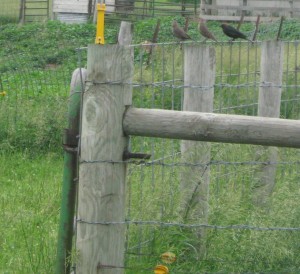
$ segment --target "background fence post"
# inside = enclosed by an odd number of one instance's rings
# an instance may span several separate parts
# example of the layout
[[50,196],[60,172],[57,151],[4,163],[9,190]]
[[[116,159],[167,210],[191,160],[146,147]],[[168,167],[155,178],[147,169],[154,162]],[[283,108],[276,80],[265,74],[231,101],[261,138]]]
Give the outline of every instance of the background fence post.
[[124,21],[121,21],[120,28],[118,35],[118,44],[121,45],[130,45],[132,40],[133,33],[132,29],[133,27],[132,23]]
[[[122,21],[120,25],[120,27],[118,35],[118,44],[122,46],[127,46],[131,44],[132,43],[133,33],[133,27],[132,23],[124,21]],[[122,88],[124,88],[123,93],[124,91],[124,105],[127,106],[132,105],[132,87],[131,85],[127,85]],[[132,61],[134,58],[134,52],[132,49],[131,54]],[[133,72],[133,62],[130,64],[132,65],[131,69]]]
[[[271,117],[278,118],[280,115],[281,92],[283,68],[283,55],[284,49],[282,41],[267,41],[262,43],[261,60],[261,72],[258,107],[258,116],[265,117]],[[256,166],[256,171],[253,189],[253,200],[256,205],[263,206],[267,204],[269,198],[272,193],[275,184],[276,168],[276,164],[264,164]],[[278,147],[259,147],[256,151],[255,161],[266,162],[277,162],[278,156]]]
[[[209,172],[210,168],[206,164],[210,162],[210,143],[190,141],[182,141],[181,146],[182,160],[187,163],[194,164],[203,164],[203,166],[188,166],[183,168],[181,174],[181,208],[182,216],[185,222],[207,223],[209,187]],[[184,89],[183,111],[213,112],[214,83],[215,79],[215,52],[214,48],[205,45],[203,46],[186,46],[184,49],[184,85],[189,86]],[[204,244],[205,239],[204,230],[200,230],[196,233],[200,243],[199,250],[201,256],[205,253]],[[197,88],[190,86],[198,86]],[[204,88],[199,88],[200,85]]]
[[[77,241],[77,273],[114,273],[119,274],[124,272],[125,224],[125,187],[126,165],[122,161],[123,152],[127,145],[127,138],[123,135],[122,120],[125,109],[124,102],[124,91],[128,92],[128,85],[122,83],[131,82],[133,62],[130,48],[117,45],[108,45],[104,46],[94,45],[89,45],[88,50],[87,84],[83,98],[81,145],[79,176]],[[121,224],[108,224],[111,222],[121,222]]]
[[20,0],[20,4],[19,15],[19,24],[24,24],[25,20],[25,0]]

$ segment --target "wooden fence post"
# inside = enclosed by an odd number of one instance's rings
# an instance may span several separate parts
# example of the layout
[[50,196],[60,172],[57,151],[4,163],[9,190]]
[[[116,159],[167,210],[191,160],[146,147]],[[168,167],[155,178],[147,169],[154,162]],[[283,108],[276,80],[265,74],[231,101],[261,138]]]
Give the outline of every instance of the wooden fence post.
[[[280,114],[281,91],[283,68],[283,58],[284,46],[282,42],[278,41],[267,41],[262,44],[261,59],[261,75],[259,92],[258,111],[258,116],[265,117],[271,117],[278,118]],[[254,183],[253,196],[253,200],[256,205],[263,206],[267,204],[269,198],[272,193],[275,184],[276,168],[276,164],[263,164],[258,166],[257,165]],[[256,152],[256,156],[255,161],[266,162],[277,162],[278,156],[278,151],[277,147],[259,147]]]
[[132,41],[133,32],[132,30],[133,26],[132,23],[124,21],[122,21],[120,25],[120,29],[118,35],[118,44],[121,45],[130,45]]
[[89,45],[88,52],[87,82],[83,100],[80,159],[79,174],[77,245],[77,266],[76,273],[99,273],[103,274],[112,273],[120,274],[124,272],[125,224],[125,186],[126,166],[122,161],[123,153],[127,145],[127,138],[123,135],[122,121],[125,108],[124,101],[126,97],[125,93],[129,91],[127,83],[131,81],[133,64],[131,48],[117,45]]
[[[120,25],[120,27],[118,35],[118,44],[122,46],[127,46],[131,44],[132,43],[133,33],[133,24],[129,22],[123,21],[122,21]],[[124,104],[125,106],[129,106],[132,105],[132,87],[129,85],[127,85],[123,87],[124,99]],[[133,62],[127,65],[131,65],[130,71],[131,69],[133,72],[134,67],[133,66]],[[134,52],[132,49],[131,54],[132,61],[134,58]]]
[[[210,168],[206,164],[210,162],[210,143],[190,141],[182,141],[181,145],[182,161],[192,164],[205,164],[202,166],[188,166],[183,168],[181,174],[181,191],[182,195],[181,200],[181,210],[184,221],[188,222],[207,223],[208,211],[209,181],[209,174]],[[215,52],[214,48],[205,45],[203,46],[186,46],[184,50],[184,83],[185,87],[184,92],[183,111],[205,112],[213,112],[214,85],[215,77]],[[197,233],[200,243],[199,247],[200,257],[205,253],[203,241],[205,240],[204,229]],[[199,89],[199,86],[204,87]]]
[[20,4],[19,15],[19,24],[24,24],[25,22],[25,0],[20,0]]

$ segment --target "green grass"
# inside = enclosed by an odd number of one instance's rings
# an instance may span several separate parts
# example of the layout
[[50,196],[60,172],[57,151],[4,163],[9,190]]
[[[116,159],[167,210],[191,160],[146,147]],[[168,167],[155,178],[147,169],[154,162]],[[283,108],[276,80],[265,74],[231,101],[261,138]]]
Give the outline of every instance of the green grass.
[[[0,224],[0,273],[53,273],[55,258],[60,199],[60,189],[63,168],[61,142],[62,131],[66,124],[66,115],[71,73],[78,65],[78,57],[75,49],[94,42],[95,25],[66,25],[55,21],[42,24],[28,24],[24,26],[9,24],[0,27],[0,89],[8,94],[0,97],[0,158],[1,210],[2,218]],[[170,227],[129,225],[126,257],[127,273],[151,273],[154,266],[161,262],[160,254],[169,250],[177,254],[177,261],[169,267],[172,273],[223,272],[274,272],[297,273],[300,267],[298,232],[289,232],[218,229],[207,229],[207,254],[203,260],[199,260],[196,247],[197,243],[193,229]],[[247,224],[262,227],[299,227],[299,215],[298,164],[291,164],[300,158],[296,149],[280,149],[280,162],[292,162],[278,166],[275,188],[270,207],[265,211],[252,206],[255,165],[222,164],[211,166],[210,207],[209,223],[218,225]],[[180,173],[187,167],[171,165],[182,161],[179,152],[181,142],[147,138],[132,138],[132,152],[154,152],[154,159],[166,157],[163,165],[150,166],[130,165],[128,175],[128,218],[169,222],[182,222],[178,209],[180,196]],[[216,45],[218,83],[242,84],[259,81],[260,47],[241,43],[227,44]],[[148,53],[141,47],[135,47],[135,83],[148,83],[179,79],[174,85],[182,85],[182,52],[178,46],[160,45],[155,48],[152,62],[147,66]],[[256,115],[257,89],[246,87],[241,88],[217,87],[215,91],[215,110],[220,112]],[[181,109],[182,88],[144,86],[133,88],[133,102],[136,107]],[[212,144],[213,160],[229,162],[253,162],[254,146],[221,144]],[[284,85],[299,85],[297,67],[300,62],[297,43],[291,43],[286,46]],[[151,39],[157,18],[135,23],[134,44]],[[300,119],[300,109],[297,101],[282,102],[281,117]],[[170,29],[172,17],[162,18],[159,42],[174,41]],[[283,38],[287,40],[298,39],[297,20],[288,20],[284,26]],[[262,40],[274,37],[278,23],[263,25],[259,36]],[[117,25],[108,25],[106,29],[107,44],[116,42]],[[295,100],[299,97],[297,88],[289,87],[284,90],[282,99]],[[208,22],[220,41],[227,41],[216,22]],[[191,21],[189,32],[195,39],[199,39],[196,23]],[[244,24],[241,29],[250,35],[254,24]],[[86,66],[86,52],[82,51],[82,64]],[[177,18],[182,25],[184,20]]]
[[23,153],[0,153],[0,161],[1,165],[0,174],[1,194],[0,192],[1,208],[0,213],[1,217],[0,228],[0,273],[53,273],[53,264],[55,260],[58,219],[61,193],[60,194],[63,164],[62,157],[56,154],[50,153],[46,153],[32,158],[29,150]]

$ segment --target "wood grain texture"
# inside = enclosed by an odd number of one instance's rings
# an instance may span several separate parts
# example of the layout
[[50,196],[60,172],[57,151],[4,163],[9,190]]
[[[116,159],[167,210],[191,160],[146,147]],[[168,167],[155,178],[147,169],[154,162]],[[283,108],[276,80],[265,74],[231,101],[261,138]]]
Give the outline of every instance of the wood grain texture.
[[[215,50],[211,47],[204,45],[202,46],[185,46],[184,51],[184,85],[187,86],[184,90],[183,111],[207,112],[212,112],[213,108],[214,87],[215,75]],[[208,221],[209,178],[210,170],[208,166],[188,166],[181,169],[181,182],[180,186],[181,200],[181,213],[184,221],[194,223],[196,222],[204,224]],[[210,143],[184,140],[181,143],[181,148],[182,162],[195,163],[200,163],[205,164],[210,162]],[[202,257],[205,253],[205,229],[196,232],[199,241],[197,246],[198,254]],[[209,87],[204,89],[198,88],[192,88],[192,86],[198,86]]]
[[282,77],[283,73],[283,62],[284,44],[280,41],[266,41],[262,43],[261,56],[261,76],[260,81],[261,85],[259,89],[258,116],[269,117],[279,117],[280,111]]
[[[122,120],[125,108],[124,103],[124,85],[107,83],[113,81],[129,82],[132,74],[131,57],[130,50],[117,45],[111,46],[89,45],[88,50],[87,82],[83,100],[80,162],[79,176],[78,211],[78,218],[90,222],[116,222],[125,220],[125,184],[126,166],[122,163],[114,164],[109,161],[122,161],[122,155],[127,143],[127,138],[123,136]],[[79,222],[77,229],[77,248],[78,254],[77,273],[124,273],[123,268],[101,268],[101,265],[124,266],[125,225],[94,225]],[[84,163],[91,161],[96,163]]]
[[132,23],[124,21],[122,21],[120,25],[120,28],[118,36],[118,44],[121,45],[130,45],[132,41],[133,33],[133,27]]
[[[280,41],[266,41],[262,43],[261,64],[261,75],[259,92],[258,111],[258,116],[279,118],[280,114],[281,96],[282,90],[283,62],[284,44]],[[269,165],[264,164],[256,166],[255,177],[253,184],[253,200],[256,205],[262,206],[266,206],[274,188],[275,184],[276,171],[277,167],[273,164]],[[278,149],[275,147],[260,147],[256,149],[255,157],[255,161],[264,162],[277,162],[278,156]]]
[[129,108],[124,115],[123,126],[125,135],[130,135],[177,139],[216,142],[262,145],[270,146],[289,147],[300,148],[300,121],[296,120],[289,120],[276,118],[258,117],[235,115],[205,113],[152,109]]

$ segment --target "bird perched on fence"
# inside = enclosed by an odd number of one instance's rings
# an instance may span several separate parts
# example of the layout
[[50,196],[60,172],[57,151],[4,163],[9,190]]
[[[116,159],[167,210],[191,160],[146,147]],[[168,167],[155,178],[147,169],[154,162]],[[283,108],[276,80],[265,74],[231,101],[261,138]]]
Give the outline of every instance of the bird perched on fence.
[[189,40],[193,40],[183,29],[179,27],[178,23],[174,20],[172,24],[172,32],[175,37],[182,41]]
[[214,41],[218,42],[214,36],[208,29],[206,24],[206,20],[202,18],[199,18],[199,29],[200,33],[204,38],[205,36],[205,40],[204,41],[208,39],[210,39]]
[[225,23],[222,23],[221,26],[223,30],[223,33],[227,36],[231,38],[232,38],[232,40],[239,38],[247,40],[251,42],[252,42],[251,40],[246,37],[246,35],[241,32],[233,27]]

